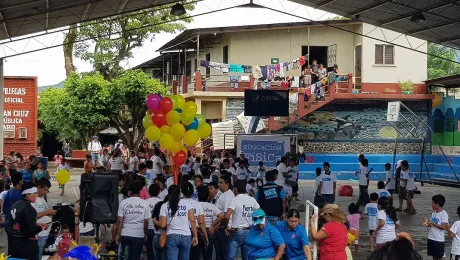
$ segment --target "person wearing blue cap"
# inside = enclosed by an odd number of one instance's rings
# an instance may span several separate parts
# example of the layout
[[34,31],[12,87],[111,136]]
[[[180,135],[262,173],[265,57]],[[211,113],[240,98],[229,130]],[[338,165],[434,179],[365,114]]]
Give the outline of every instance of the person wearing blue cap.
[[276,227],[272,225],[267,221],[265,212],[260,209],[256,209],[252,215],[253,225],[246,239],[246,243],[248,248],[248,260],[265,259],[273,259],[277,260],[281,259],[284,253],[285,247],[285,243],[280,233]]

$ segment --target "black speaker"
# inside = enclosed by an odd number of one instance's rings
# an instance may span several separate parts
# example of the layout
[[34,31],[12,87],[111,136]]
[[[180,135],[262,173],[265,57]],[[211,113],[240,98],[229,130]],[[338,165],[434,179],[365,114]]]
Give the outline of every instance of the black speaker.
[[118,176],[110,173],[94,173],[90,174],[84,174],[81,176],[80,191],[80,212],[79,219],[83,222],[90,222],[94,224],[113,224],[117,222],[117,215],[119,203],[118,198]]

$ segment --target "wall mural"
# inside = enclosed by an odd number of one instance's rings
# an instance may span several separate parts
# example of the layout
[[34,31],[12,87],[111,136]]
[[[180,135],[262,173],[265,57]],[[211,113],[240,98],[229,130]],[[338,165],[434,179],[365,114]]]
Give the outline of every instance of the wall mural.
[[[329,104],[278,131],[280,133],[295,133],[299,134],[299,139],[332,140],[357,140],[387,139],[402,138],[397,130],[390,126],[386,120],[387,106],[387,102],[376,102],[371,102]],[[428,102],[424,101],[417,101],[415,102],[404,102],[416,115],[426,122],[428,122]],[[412,114],[402,111],[408,120],[419,130],[418,133],[422,133],[424,127],[423,123],[416,119]],[[401,121],[398,125],[398,130],[404,134],[407,132],[405,127],[411,124]],[[421,136],[426,138],[426,134],[421,134]]]
[[[433,145],[437,144],[441,145],[444,152],[449,155],[460,155],[460,134],[459,130],[460,114],[460,100],[456,99],[452,96],[444,97],[444,93],[434,93],[435,97],[432,103],[432,119],[431,124],[434,134],[433,141],[432,139]],[[438,155],[442,153],[438,146],[433,146],[433,153]]]

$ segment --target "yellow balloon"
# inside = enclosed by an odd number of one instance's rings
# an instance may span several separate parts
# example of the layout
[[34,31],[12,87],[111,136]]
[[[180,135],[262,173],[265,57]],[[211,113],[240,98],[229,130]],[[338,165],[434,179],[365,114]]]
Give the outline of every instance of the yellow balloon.
[[185,133],[185,128],[182,124],[178,123],[175,123],[171,128],[171,135],[173,136],[174,140],[178,141],[181,140]]
[[200,125],[199,125],[197,129],[197,130],[199,134],[200,138],[204,138],[208,137],[211,133],[211,127],[208,123],[204,123]]
[[154,142],[158,141],[161,135],[161,133],[160,129],[156,126],[151,126],[147,128],[145,132],[145,135],[149,141],[153,141]]
[[171,127],[169,125],[165,125],[160,128],[161,134],[169,134],[170,132]]
[[206,123],[206,121],[205,117],[201,114],[196,114],[195,118],[196,117],[198,121],[198,126],[202,125],[202,124]]
[[182,109],[183,109],[184,106],[186,102],[184,97],[182,95],[179,94],[175,95],[175,96],[177,100],[177,108]]
[[185,134],[183,138],[183,140],[186,146],[193,146],[197,143],[199,139],[199,135],[198,131],[191,129],[193,130],[188,130]]
[[174,144],[174,140],[172,136],[169,134],[164,134],[160,137],[159,141],[161,148],[165,149],[166,150],[170,150],[172,149]]
[[166,120],[169,126],[171,126],[175,124],[180,122],[181,118],[181,116],[177,111],[173,110],[172,110],[168,112],[166,116]]
[[187,101],[189,102],[186,102],[183,109],[183,113],[191,114],[191,115],[195,116],[195,115],[197,112],[197,107],[196,103],[192,101]]
[[187,113],[184,111],[181,115],[181,122],[185,125],[190,125],[194,120],[194,113],[193,115],[189,113]]
[[60,169],[56,174],[56,180],[60,185],[64,185],[69,182],[70,178],[70,172],[64,169]]
[[178,141],[174,142],[173,146],[171,150],[174,153],[176,153],[182,150],[183,146],[181,142],[176,142]]
[[144,127],[144,129],[146,129],[151,126],[153,125],[152,119],[152,115],[150,114],[146,115],[145,115],[142,122]]

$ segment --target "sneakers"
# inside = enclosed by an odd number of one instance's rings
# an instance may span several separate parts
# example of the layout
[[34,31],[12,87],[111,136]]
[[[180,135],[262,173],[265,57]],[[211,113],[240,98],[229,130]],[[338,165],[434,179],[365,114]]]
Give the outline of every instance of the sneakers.
[[406,212],[411,215],[415,215],[416,214],[416,210],[414,208],[413,210]]
[[409,213],[410,211],[410,210],[406,208],[406,209],[403,210],[404,213]]

